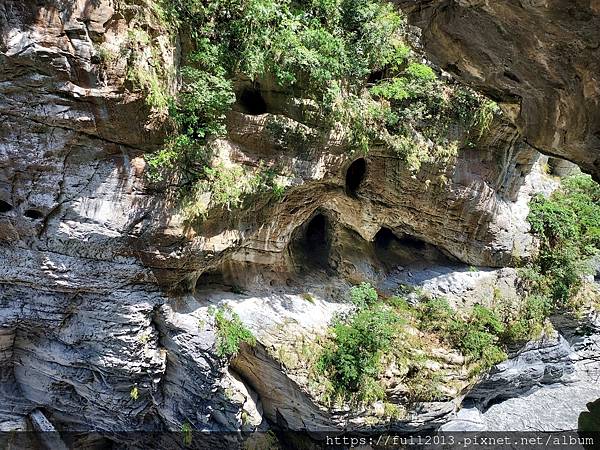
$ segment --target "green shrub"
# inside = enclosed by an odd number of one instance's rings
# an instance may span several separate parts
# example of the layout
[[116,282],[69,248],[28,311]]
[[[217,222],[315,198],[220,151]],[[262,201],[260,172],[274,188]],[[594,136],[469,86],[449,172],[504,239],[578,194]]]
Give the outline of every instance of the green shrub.
[[455,312],[449,304],[447,300],[441,297],[435,297],[437,298],[428,299],[420,303],[417,310],[418,316],[422,329],[428,331],[439,332],[446,333],[455,317]]
[[587,175],[576,175],[563,180],[562,186],[548,198],[541,196],[534,197],[530,203],[530,211],[528,218],[532,231],[540,240],[539,254],[522,273],[523,278],[529,282],[529,286],[534,294],[548,296],[558,308],[565,306],[569,300],[579,289],[581,276],[588,271],[585,262],[589,257],[597,253],[600,246],[600,186]]
[[500,339],[505,331],[505,326],[495,312],[481,305],[474,306],[467,318],[463,318],[457,314],[444,298],[435,298],[426,301],[419,305],[418,312],[422,329],[437,333],[452,346],[459,349],[467,356],[477,361],[481,369],[486,369],[506,359],[507,355],[500,346]]
[[252,346],[256,345],[256,340],[250,330],[246,328],[237,314],[228,307],[224,306],[211,311],[214,314],[217,338],[217,348],[216,346],[217,355],[221,357],[228,357],[236,355],[238,353],[241,343],[244,342]]
[[132,387],[130,391],[130,398],[135,401],[139,398],[139,391],[137,386],[136,385]]
[[402,322],[399,316],[383,305],[377,305],[367,309],[362,309],[346,321],[337,321],[332,328],[333,339],[324,349],[318,363],[318,369],[330,379],[337,394],[345,397],[347,393],[357,393],[361,392],[360,399],[364,401],[370,401],[380,397],[382,391],[374,385],[380,369],[380,359],[385,352],[390,350],[393,338]]
[[[194,193],[198,182],[211,182],[203,168],[211,163],[210,141],[225,132],[225,117],[235,100],[232,80],[243,78],[253,80],[271,78],[291,95],[312,99],[319,107],[310,121],[320,124],[320,132],[341,124],[349,150],[366,152],[373,143],[384,143],[405,159],[410,170],[420,169],[420,161],[433,159],[428,152],[458,147],[457,140],[446,137],[446,131],[457,118],[472,117],[483,99],[471,91],[438,79],[434,71],[413,54],[405,42],[406,20],[390,3],[368,0],[290,2],[286,0],[158,0],[157,14],[175,31],[191,36],[190,49],[183,56],[181,91],[168,103],[176,132],[163,149],[148,157],[150,177],[157,181],[175,173],[178,184],[186,187],[184,194]],[[415,141],[413,127],[422,132],[434,145],[420,145]],[[274,198],[282,198],[281,187],[273,187]],[[369,75],[381,73],[381,79],[368,83]]]
[[370,306],[375,303],[378,299],[378,295],[376,290],[371,284],[366,282],[362,282],[359,286],[353,286],[350,290],[350,298],[351,302],[359,308],[364,308]]
[[552,302],[547,296],[533,295],[529,295],[525,300],[518,313],[514,319],[509,321],[506,327],[504,340],[508,343],[522,342],[537,338],[541,334],[545,320],[552,313]]
[[[330,329],[330,336],[324,343],[316,368],[318,373],[326,378],[319,383],[331,387],[326,398],[354,399],[366,403],[384,399],[385,393],[380,380],[383,360],[387,366],[391,361],[402,373],[402,383],[406,385],[410,399],[414,401],[434,401],[445,397],[439,387],[443,382],[441,372],[434,371],[426,363],[436,358],[427,354],[433,342],[439,339],[466,356],[472,374],[485,370],[508,358],[503,347],[507,333],[506,327],[495,312],[481,305],[475,305],[468,315],[464,317],[454,311],[444,298],[425,299],[416,307],[411,307],[403,297],[390,297],[386,302],[378,301],[377,292],[366,282],[350,290],[354,303],[360,306],[355,313],[344,319],[338,319]],[[532,317],[540,314],[538,306],[533,300],[528,308]],[[422,333],[410,332],[411,327],[419,329]]]

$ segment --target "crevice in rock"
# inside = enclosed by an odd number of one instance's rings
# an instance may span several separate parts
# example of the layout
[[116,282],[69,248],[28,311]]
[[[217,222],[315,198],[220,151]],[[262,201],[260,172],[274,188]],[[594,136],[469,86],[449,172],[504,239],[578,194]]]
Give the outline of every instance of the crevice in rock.
[[253,86],[251,87],[245,87],[238,95],[238,103],[242,111],[251,115],[259,115],[267,113],[268,111],[267,105],[258,86]]
[[331,246],[330,237],[330,228],[329,219],[323,213],[318,212],[307,222],[296,230],[293,234],[290,248],[293,260],[296,267],[299,271],[310,269],[327,269],[329,266],[329,259]]
[[169,356],[164,343],[165,336],[159,322],[161,312],[160,310],[162,305],[157,304],[153,309],[150,315],[150,322],[149,324],[156,334],[156,340],[155,344],[160,352],[164,352],[164,367],[159,379],[154,384],[154,385],[150,391],[150,396],[153,405],[158,416],[162,420],[163,418],[159,407],[164,397],[164,386],[169,364]]
[[5,201],[0,200],[0,213],[5,213],[10,212],[13,208],[13,206],[7,202]]
[[367,166],[364,158],[359,158],[352,163],[348,168],[346,172],[345,182],[346,190],[347,195],[355,197],[359,188],[364,180],[366,173]]
[[35,209],[28,209],[24,212],[24,216],[31,219],[35,220],[39,220],[43,218],[44,216],[45,215],[41,212]]
[[514,73],[505,70],[503,74],[505,77],[512,81],[516,83],[521,83],[521,81]]
[[335,426],[329,413],[324,411],[317,406],[311,397],[304,392],[296,382],[283,371],[280,363],[270,356],[268,352],[262,344],[258,343],[253,348],[243,343],[239,352],[230,364],[230,370],[235,371],[239,378],[256,393],[262,405],[264,417],[270,425],[276,429],[290,430],[301,430],[306,428],[307,422],[314,428]]

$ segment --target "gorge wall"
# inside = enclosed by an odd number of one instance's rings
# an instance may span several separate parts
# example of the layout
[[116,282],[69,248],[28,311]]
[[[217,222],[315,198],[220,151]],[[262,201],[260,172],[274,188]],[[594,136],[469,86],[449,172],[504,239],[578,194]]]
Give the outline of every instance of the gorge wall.
[[599,60],[598,30],[600,26],[600,6],[596,0],[569,1],[563,0],[502,0],[498,1],[474,0],[401,0],[396,2],[409,13],[409,20],[423,30],[423,39],[428,52],[441,67],[463,80],[476,86],[498,101],[522,133],[526,142],[543,152],[571,160],[598,179],[600,175],[600,135],[598,127],[600,112],[600,82],[597,77]]
[[[186,226],[170,189],[147,183],[143,154],[159,148],[169,130],[128,76],[131,52],[145,52],[130,30],[143,29],[161,47],[161,54],[134,60],[136,64],[177,68],[181,49],[161,36],[162,31],[143,1],[128,6],[112,0],[33,1],[0,0],[0,380],[0,431],[30,429],[29,414],[40,408],[60,431],[99,432],[98,448],[129,437],[114,434],[128,430],[179,431],[188,423],[196,430],[231,432],[229,449],[242,442],[237,430],[267,429],[271,425],[302,432],[330,421],[337,429],[366,427],[364,417],[332,413],[318,404],[303,387],[301,376],[288,374],[270,350],[297,336],[322,332],[333,315],[347,307],[337,300],[351,283],[367,280],[382,286],[437,267],[431,289],[452,283],[457,303],[468,295],[459,288],[484,298],[503,283],[514,292],[514,272],[500,269],[530,255],[532,240],[526,220],[528,200],[534,192],[551,191],[556,183],[539,169],[545,160],[536,149],[569,159],[598,177],[599,170],[597,56],[598,9],[593,1],[580,10],[565,9],[562,2],[529,2],[521,15],[510,6],[515,2],[411,2],[400,3],[423,29],[427,47],[443,67],[503,102],[506,116],[496,118],[475,149],[461,149],[449,168],[428,162],[416,176],[394,155],[382,148],[374,148],[366,155],[349,154],[335,135],[293,143],[284,132],[273,133],[273,123],[313,136],[311,127],[299,121],[292,108],[266,87],[260,95],[269,100],[258,114],[239,102],[227,118],[228,135],[219,140],[218,162],[253,167],[277,164],[287,175],[289,187],[280,201],[260,195],[244,210],[213,208],[200,227]],[[215,353],[215,329],[207,307],[229,302],[260,341],[256,350],[245,349],[231,367]],[[425,405],[425,411],[390,425],[400,430],[432,429],[452,418],[464,395],[458,392],[453,400]],[[567,356],[577,349],[556,345],[551,356],[535,354],[537,369],[558,366],[559,374],[545,382],[558,382],[571,373]],[[523,40],[537,60],[516,55],[504,39]],[[557,35],[583,51],[546,42],[549,35]],[[539,373],[522,381],[521,393],[540,384]],[[86,434],[71,436],[73,448],[90,442]],[[108,60],[100,48],[113,48],[121,57]],[[172,449],[180,440],[148,444]],[[314,304],[301,298],[308,290],[316,296]],[[482,30],[503,31],[499,36],[481,35]],[[539,35],[523,36],[527,28],[539,29]],[[551,30],[545,29],[546,17],[555,18]],[[392,241],[399,250],[384,253]],[[206,446],[223,445],[220,436]],[[390,268],[406,268],[400,276]]]

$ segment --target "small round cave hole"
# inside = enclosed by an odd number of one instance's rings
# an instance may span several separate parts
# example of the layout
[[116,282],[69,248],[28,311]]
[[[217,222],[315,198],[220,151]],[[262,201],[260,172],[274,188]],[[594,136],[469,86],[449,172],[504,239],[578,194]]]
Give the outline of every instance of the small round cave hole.
[[41,212],[35,209],[28,209],[24,212],[24,216],[34,220],[38,220],[43,218],[45,215]]
[[347,170],[346,175],[346,193],[352,196],[356,196],[357,191],[359,188],[365,177],[366,171],[366,162],[364,158],[359,158],[350,165]]
[[238,100],[239,104],[244,112],[251,115],[259,115],[267,113],[267,105],[259,89],[257,88],[244,88],[240,94]]
[[0,200],[0,213],[6,213],[12,210],[13,208],[13,206],[7,202]]
[[300,269],[313,268],[325,269],[329,266],[330,241],[329,236],[329,223],[328,219],[325,215],[318,213],[306,224],[299,229],[293,238],[292,245],[292,252],[296,264]]

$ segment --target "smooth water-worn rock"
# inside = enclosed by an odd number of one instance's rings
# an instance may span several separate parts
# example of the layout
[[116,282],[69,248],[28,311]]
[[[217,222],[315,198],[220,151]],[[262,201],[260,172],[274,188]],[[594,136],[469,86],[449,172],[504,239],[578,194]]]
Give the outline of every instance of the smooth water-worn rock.
[[505,362],[492,369],[491,373],[468,393],[462,408],[452,420],[442,426],[442,430],[455,431],[467,430],[472,431],[482,430],[503,431],[554,431],[577,430],[579,415],[586,410],[586,405],[600,398],[600,387],[597,382],[600,372],[600,351],[597,312],[581,322],[558,316],[553,319],[559,332],[537,343],[530,343]]

